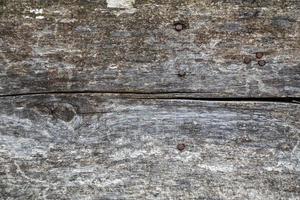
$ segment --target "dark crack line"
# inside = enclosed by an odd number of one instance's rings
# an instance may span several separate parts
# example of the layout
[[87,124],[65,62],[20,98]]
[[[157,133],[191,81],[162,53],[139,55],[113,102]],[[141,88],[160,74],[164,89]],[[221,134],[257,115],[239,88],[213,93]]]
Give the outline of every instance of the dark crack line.
[[[200,97],[186,97],[180,95],[197,94],[206,94],[208,93],[190,92],[127,92],[121,91],[117,92],[103,91],[52,91],[48,92],[42,92],[20,93],[12,94],[0,95],[0,98],[11,97],[33,96],[42,95],[58,95],[87,94],[120,95],[120,96],[125,95],[133,95],[135,96],[127,97],[123,96],[122,98],[135,99],[141,99],[164,100],[189,100],[210,101],[221,101],[228,102],[232,101],[241,102],[266,102],[283,103],[287,103],[300,104],[300,97],[214,97],[210,98]],[[178,96],[171,96],[176,95]]]

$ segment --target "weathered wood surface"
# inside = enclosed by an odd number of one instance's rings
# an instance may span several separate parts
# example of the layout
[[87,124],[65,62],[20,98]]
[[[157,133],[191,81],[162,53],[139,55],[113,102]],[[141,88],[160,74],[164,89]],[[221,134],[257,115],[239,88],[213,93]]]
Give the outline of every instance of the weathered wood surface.
[[[137,99],[141,96],[98,95],[79,94],[75,95],[41,95],[0,98],[0,199],[147,199],[275,199],[300,199],[300,150],[299,146],[300,126],[300,105],[288,103],[256,102],[218,102],[191,100],[169,100]],[[186,144],[186,148],[181,152],[175,147],[180,143]]]
[[[8,200],[39,199],[94,199],[269,199],[300,199],[300,104],[292,103],[241,101],[212,101],[216,98],[254,97],[261,101],[261,97],[300,97],[300,1],[294,0],[109,0],[1,0],[0,5],[0,199]],[[181,31],[174,30],[174,22],[181,22],[185,29]],[[185,144],[186,148],[182,152],[177,149],[177,144]],[[263,58],[256,58],[256,52],[263,52]],[[206,98],[211,101],[199,101]]]
[[[111,0],[69,0],[65,1],[53,0],[6,0],[1,1],[0,36],[0,95],[65,91],[87,91],[143,93],[178,92],[192,93],[199,97],[273,97],[300,96],[300,40],[299,36],[300,4],[297,0],[182,0]],[[180,32],[174,31],[173,23],[181,20],[188,28]],[[258,66],[255,52],[264,52],[265,66]],[[254,59],[251,64],[243,64],[244,56]]]

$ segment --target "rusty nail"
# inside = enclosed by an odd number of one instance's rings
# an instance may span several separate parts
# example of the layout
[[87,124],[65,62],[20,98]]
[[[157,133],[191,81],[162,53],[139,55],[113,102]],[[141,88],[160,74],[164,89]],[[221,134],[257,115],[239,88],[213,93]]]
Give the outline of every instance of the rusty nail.
[[259,66],[264,66],[266,63],[267,62],[263,60],[259,60],[258,62]]
[[177,148],[179,151],[183,151],[185,149],[186,145],[183,143],[181,143],[177,145]]
[[263,57],[263,53],[261,52],[257,52],[256,54],[256,58],[259,59],[261,59]]
[[246,64],[250,64],[251,62],[251,58],[247,57],[244,58],[244,63]]

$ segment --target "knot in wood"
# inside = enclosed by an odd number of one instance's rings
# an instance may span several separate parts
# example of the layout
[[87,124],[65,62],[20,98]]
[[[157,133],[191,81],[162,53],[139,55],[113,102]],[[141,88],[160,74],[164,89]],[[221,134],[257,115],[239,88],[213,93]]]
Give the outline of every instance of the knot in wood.
[[52,114],[55,118],[60,119],[64,121],[68,122],[72,120],[76,114],[76,112],[73,107],[72,105],[68,104],[59,104],[55,105],[52,111]]

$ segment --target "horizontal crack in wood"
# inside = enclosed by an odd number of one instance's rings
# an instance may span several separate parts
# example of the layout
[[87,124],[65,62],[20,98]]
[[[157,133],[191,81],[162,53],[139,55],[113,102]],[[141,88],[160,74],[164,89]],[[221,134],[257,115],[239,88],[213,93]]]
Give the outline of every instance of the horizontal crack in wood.
[[[92,91],[53,91],[51,92],[46,92],[26,93],[8,94],[4,95],[0,95],[0,98],[9,97],[29,96],[42,95],[66,95],[71,94],[69,95],[76,94],[92,94],[115,95],[121,95],[117,97],[123,98],[134,99],[140,99],[167,100],[188,100],[211,101],[236,101],[243,102],[241,101],[248,102],[272,102],[300,104],[300,97],[223,97],[213,98],[197,97],[175,96],[174,94],[178,95],[197,94],[201,93],[189,92],[114,92]],[[131,96],[125,96],[129,94]]]

